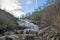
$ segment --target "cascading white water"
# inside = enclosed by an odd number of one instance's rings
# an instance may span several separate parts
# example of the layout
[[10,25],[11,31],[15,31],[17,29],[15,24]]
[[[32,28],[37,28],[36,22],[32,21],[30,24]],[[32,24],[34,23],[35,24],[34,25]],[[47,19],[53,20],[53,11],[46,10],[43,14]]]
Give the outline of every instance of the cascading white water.
[[35,31],[39,30],[39,27],[36,25],[32,23],[27,20],[22,20],[18,21],[19,26],[26,27],[26,30],[37,30]]

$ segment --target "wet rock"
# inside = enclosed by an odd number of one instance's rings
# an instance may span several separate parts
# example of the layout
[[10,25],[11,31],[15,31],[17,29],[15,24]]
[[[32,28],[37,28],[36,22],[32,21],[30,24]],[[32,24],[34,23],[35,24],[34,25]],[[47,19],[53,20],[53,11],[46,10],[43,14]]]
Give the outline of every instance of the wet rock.
[[19,40],[19,37],[16,35],[6,35],[8,36],[4,36],[0,37],[0,40]]
[[34,36],[26,36],[25,40],[34,40]]
[[9,35],[5,37],[5,40],[19,40],[19,37],[16,35]]
[[1,38],[0,36],[0,40],[5,40],[5,37],[7,36],[2,36]]
[[8,31],[9,32],[5,32],[4,35],[14,35],[14,32]]

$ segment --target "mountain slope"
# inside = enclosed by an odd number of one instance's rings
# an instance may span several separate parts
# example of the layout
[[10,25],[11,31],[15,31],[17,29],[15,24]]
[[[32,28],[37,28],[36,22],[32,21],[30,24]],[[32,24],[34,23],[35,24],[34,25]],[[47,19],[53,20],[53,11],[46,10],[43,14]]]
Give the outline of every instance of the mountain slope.
[[33,13],[30,17],[29,15],[29,19],[33,21],[33,23],[37,24],[38,26],[39,24],[40,30],[38,33],[41,39],[44,40],[60,40],[60,2],[53,4],[48,6],[43,9],[42,10],[33,12]]
[[60,18],[60,3],[59,2],[48,6],[43,9],[42,10],[33,12],[31,16],[28,18],[33,21],[33,23],[37,24],[37,25],[41,26],[41,24],[45,25],[43,26],[54,25],[60,26],[60,20],[59,22]]
[[15,17],[9,13],[5,11],[0,9],[0,24],[3,25],[3,24],[7,26],[8,29],[12,29],[12,28],[16,27],[16,23],[17,19]]

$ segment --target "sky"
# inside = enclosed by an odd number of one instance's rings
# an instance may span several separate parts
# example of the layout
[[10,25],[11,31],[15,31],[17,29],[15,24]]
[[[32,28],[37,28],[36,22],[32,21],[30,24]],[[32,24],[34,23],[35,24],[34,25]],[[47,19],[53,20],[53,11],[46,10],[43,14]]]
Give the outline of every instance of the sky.
[[10,13],[16,17],[21,17],[21,15],[24,15],[28,13],[29,12],[33,12],[34,10],[35,9],[39,7],[39,6],[42,7],[43,7],[43,5],[48,1],[46,0],[0,0],[0,8],[4,10],[5,10]]

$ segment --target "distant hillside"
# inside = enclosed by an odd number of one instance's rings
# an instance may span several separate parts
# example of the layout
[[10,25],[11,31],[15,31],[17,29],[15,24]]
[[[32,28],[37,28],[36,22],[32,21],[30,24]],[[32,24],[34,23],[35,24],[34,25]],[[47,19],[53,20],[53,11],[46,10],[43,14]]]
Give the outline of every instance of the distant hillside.
[[[53,25],[60,26],[60,2],[53,4],[48,6],[43,9],[42,10],[33,12],[31,16],[28,17],[28,19],[32,20],[32,22],[40,26],[41,28],[41,26],[44,27],[48,27],[49,25]],[[60,27],[59,26],[59,28],[60,28]]]
[[32,15],[28,16],[29,17],[26,16],[25,18],[32,20],[33,23],[38,25],[40,29],[40,31],[38,33],[41,39],[42,37],[42,40],[60,40],[60,2],[56,2],[55,4],[52,4],[48,6],[41,10],[33,12]]
[[5,11],[0,9],[0,24],[2,25],[6,25],[8,29],[14,29],[12,28],[16,27],[16,23],[17,19],[12,15],[9,13]]

